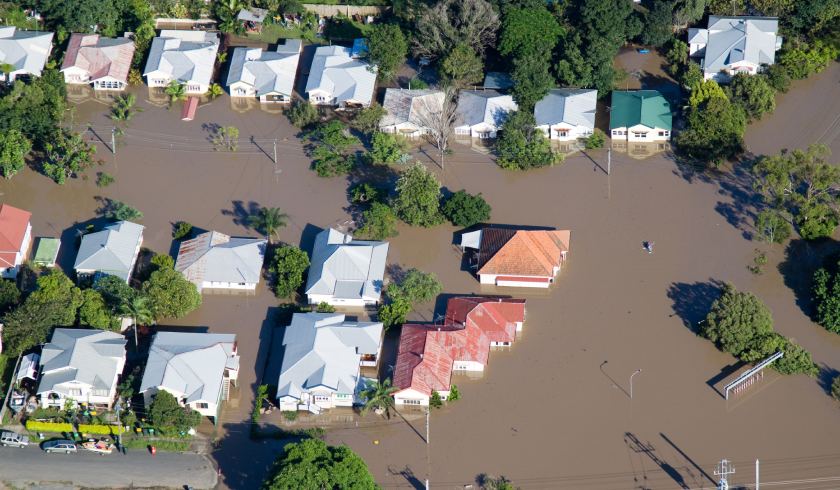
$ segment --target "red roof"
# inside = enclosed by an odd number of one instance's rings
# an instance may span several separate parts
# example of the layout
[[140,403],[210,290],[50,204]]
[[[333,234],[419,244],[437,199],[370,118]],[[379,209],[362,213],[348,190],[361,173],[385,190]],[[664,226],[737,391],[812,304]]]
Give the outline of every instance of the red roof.
[[181,117],[183,121],[191,121],[194,119],[198,106],[199,101],[198,97],[190,96],[183,105]]
[[403,326],[393,378],[393,385],[401,390],[410,388],[427,395],[433,391],[449,391],[454,361],[469,361],[487,365],[491,342],[512,342],[515,337],[517,322],[523,322],[525,313],[525,299],[473,297],[456,297],[448,301],[445,326],[412,324]]
[[16,255],[21,249],[29,224],[31,216],[30,212],[24,211],[7,204],[2,204],[0,207],[0,267],[15,267],[16,263]]
[[570,230],[518,230],[489,228],[483,230],[479,252],[478,274],[493,274],[500,275],[554,277],[554,267],[559,267],[564,259],[564,253],[569,251]]
[[131,65],[135,49],[134,43],[127,39],[118,39],[102,38],[97,34],[85,34],[75,33],[71,36],[62,66],[62,70],[72,67],[77,67],[86,71],[90,74],[91,80],[97,80],[109,76],[119,81],[126,82]]
[[449,325],[461,325],[472,324],[483,332],[491,342],[514,342],[516,333],[516,324],[524,322],[525,316],[525,300],[509,298],[471,297],[453,297],[448,300],[444,324]]

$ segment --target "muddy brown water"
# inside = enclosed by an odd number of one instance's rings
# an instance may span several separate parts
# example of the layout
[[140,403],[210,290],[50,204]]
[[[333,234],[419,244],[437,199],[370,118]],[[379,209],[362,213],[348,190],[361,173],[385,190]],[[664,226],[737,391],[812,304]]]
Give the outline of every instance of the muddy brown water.
[[[772,310],[778,330],[806,347],[825,370],[840,370],[840,338],[811,322],[803,311],[802,270],[816,263],[826,247],[792,245],[792,266],[782,246],[769,247],[748,240],[750,204],[743,179],[686,179],[665,153],[640,162],[614,152],[611,177],[592,162],[604,163],[604,152],[572,156],[562,166],[525,173],[504,172],[483,155],[461,147],[438,175],[448,189],[481,192],[492,205],[494,223],[553,226],[573,230],[569,263],[550,292],[484,288],[460,267],[461,255],[452,244],[456,229],[446,225],[428,230],[403,227],[391,243],[389,263],[437,273],[448,294],[486,292],[528,298],[524,336],[508,351],[494,352],[482,379],[456,378],[463,399],[431,414],[431,446],[423,443],[424,421],[331,431],[328,442],[348,444],[365,458],[377,480],[386,488],[420,486],[428,476],[433,488],[461,488],[482,473],[504,474],[523,488],[629,489],[634,488],[712,488],[714,463],[723,457],[736,461],[736,484],[752,482],[751,460],[761,458],[765,482],[840,475],[840,408],[817,379],[769,375],[757,386],[727,403],[716,389],[733,360],[686,327],[700,319],[715,293],[709,281],[725,281],[757,294]],[[59,188],[31,169],[0,185],[3,201],[33,212],[34,236],[64,236],[60,263],[71,266],[75,256],[74,231],[95,216],[98,196],[120,199],[144,211],[145,246],[160,252],[171,251],[171,224],[178,220],[236,235],[252,235],[241,220],[255,206],[277,206],[291,217],[279,237],[286,242],[309,244],[316,229],[347,221],[346,179],[320,179],[312,172],[290,125],[280,116],[257,110],[237,114],[224,97],[200,108],[194,122],[181,122],[179,109],[165,110],[141,101],[144,111],[131,121],[115,157],[98,144],[105,165]],[[262,285],[255,296],[205,296],[202,308],[171,325],[206,326],[212,331],[237,333],[242,357],[239,397],[225,407],[218,434],[223,440],[213,455],[223,471],[223,487],[256,489],[282,442],[248,440],[248,423],[255,385],[264,367],[278,300]],[[837,149],[840,64],[782,95],[777,113],[751,126],[746,140],[756,154],[821,140]],[[238,153],[213,152],[202,124],[236,125],[242,134]],[[91,122],[99,133],[108,135],[107,106],[91,101],[80,105],[74,120]],[[757,247],[768,252],[765,274],[756,277],[746,270]],[[117,182],[102,190],[94,185],[96,170],[114,174]],[[435,305],[422,305],[413,319],[431,321]],[[654,254],[643,253],[641,243],[655,241]],[[280,164],[270,161],[276,137]],[[628,376],[641,369],[634,379],[632,401]]]

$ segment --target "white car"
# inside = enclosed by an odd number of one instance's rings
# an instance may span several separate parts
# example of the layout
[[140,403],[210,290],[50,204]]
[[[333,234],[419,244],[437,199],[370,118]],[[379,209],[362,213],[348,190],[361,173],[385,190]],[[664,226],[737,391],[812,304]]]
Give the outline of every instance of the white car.
[[9,431],[2,431],[0,434],[0,445],[4,446],[13,447],[17,447],[22,448],[28,445],[30,441],[28,436]]
[[58,452],[62,452],[68,454],[77,452],[77,448],[76,444],[72,441],[68,440],[63,440],[59,439],[45,442],[42,447],[45,452],[49,453]]

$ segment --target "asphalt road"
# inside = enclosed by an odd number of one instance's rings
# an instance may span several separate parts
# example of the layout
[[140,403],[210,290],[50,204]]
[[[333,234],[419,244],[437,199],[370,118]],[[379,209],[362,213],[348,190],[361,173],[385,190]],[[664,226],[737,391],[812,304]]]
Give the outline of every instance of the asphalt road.
[[185,484],[197,489],[208,489],[216,486],[217,476],[215,469],[206,456],[192,453],[159,453],[154,457],[144,450],[129,450],[127,454],[98,455],[81,451],[75,454],[46,454],[36,444],[25,448],[0,447],[0,488],[4,482],[16,488],[40,488],[47,484],[65,484],[70,486],[96,488],[153,487],[184,488]]

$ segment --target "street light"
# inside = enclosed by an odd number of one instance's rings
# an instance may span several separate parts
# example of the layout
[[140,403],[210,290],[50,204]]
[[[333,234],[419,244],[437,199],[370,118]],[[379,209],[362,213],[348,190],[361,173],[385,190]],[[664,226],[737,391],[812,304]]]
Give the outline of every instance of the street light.
[[633,377],[638,374],[642,371],[641,369],[637,369],[630,377],[630,397],[632,401],[633,395]]

